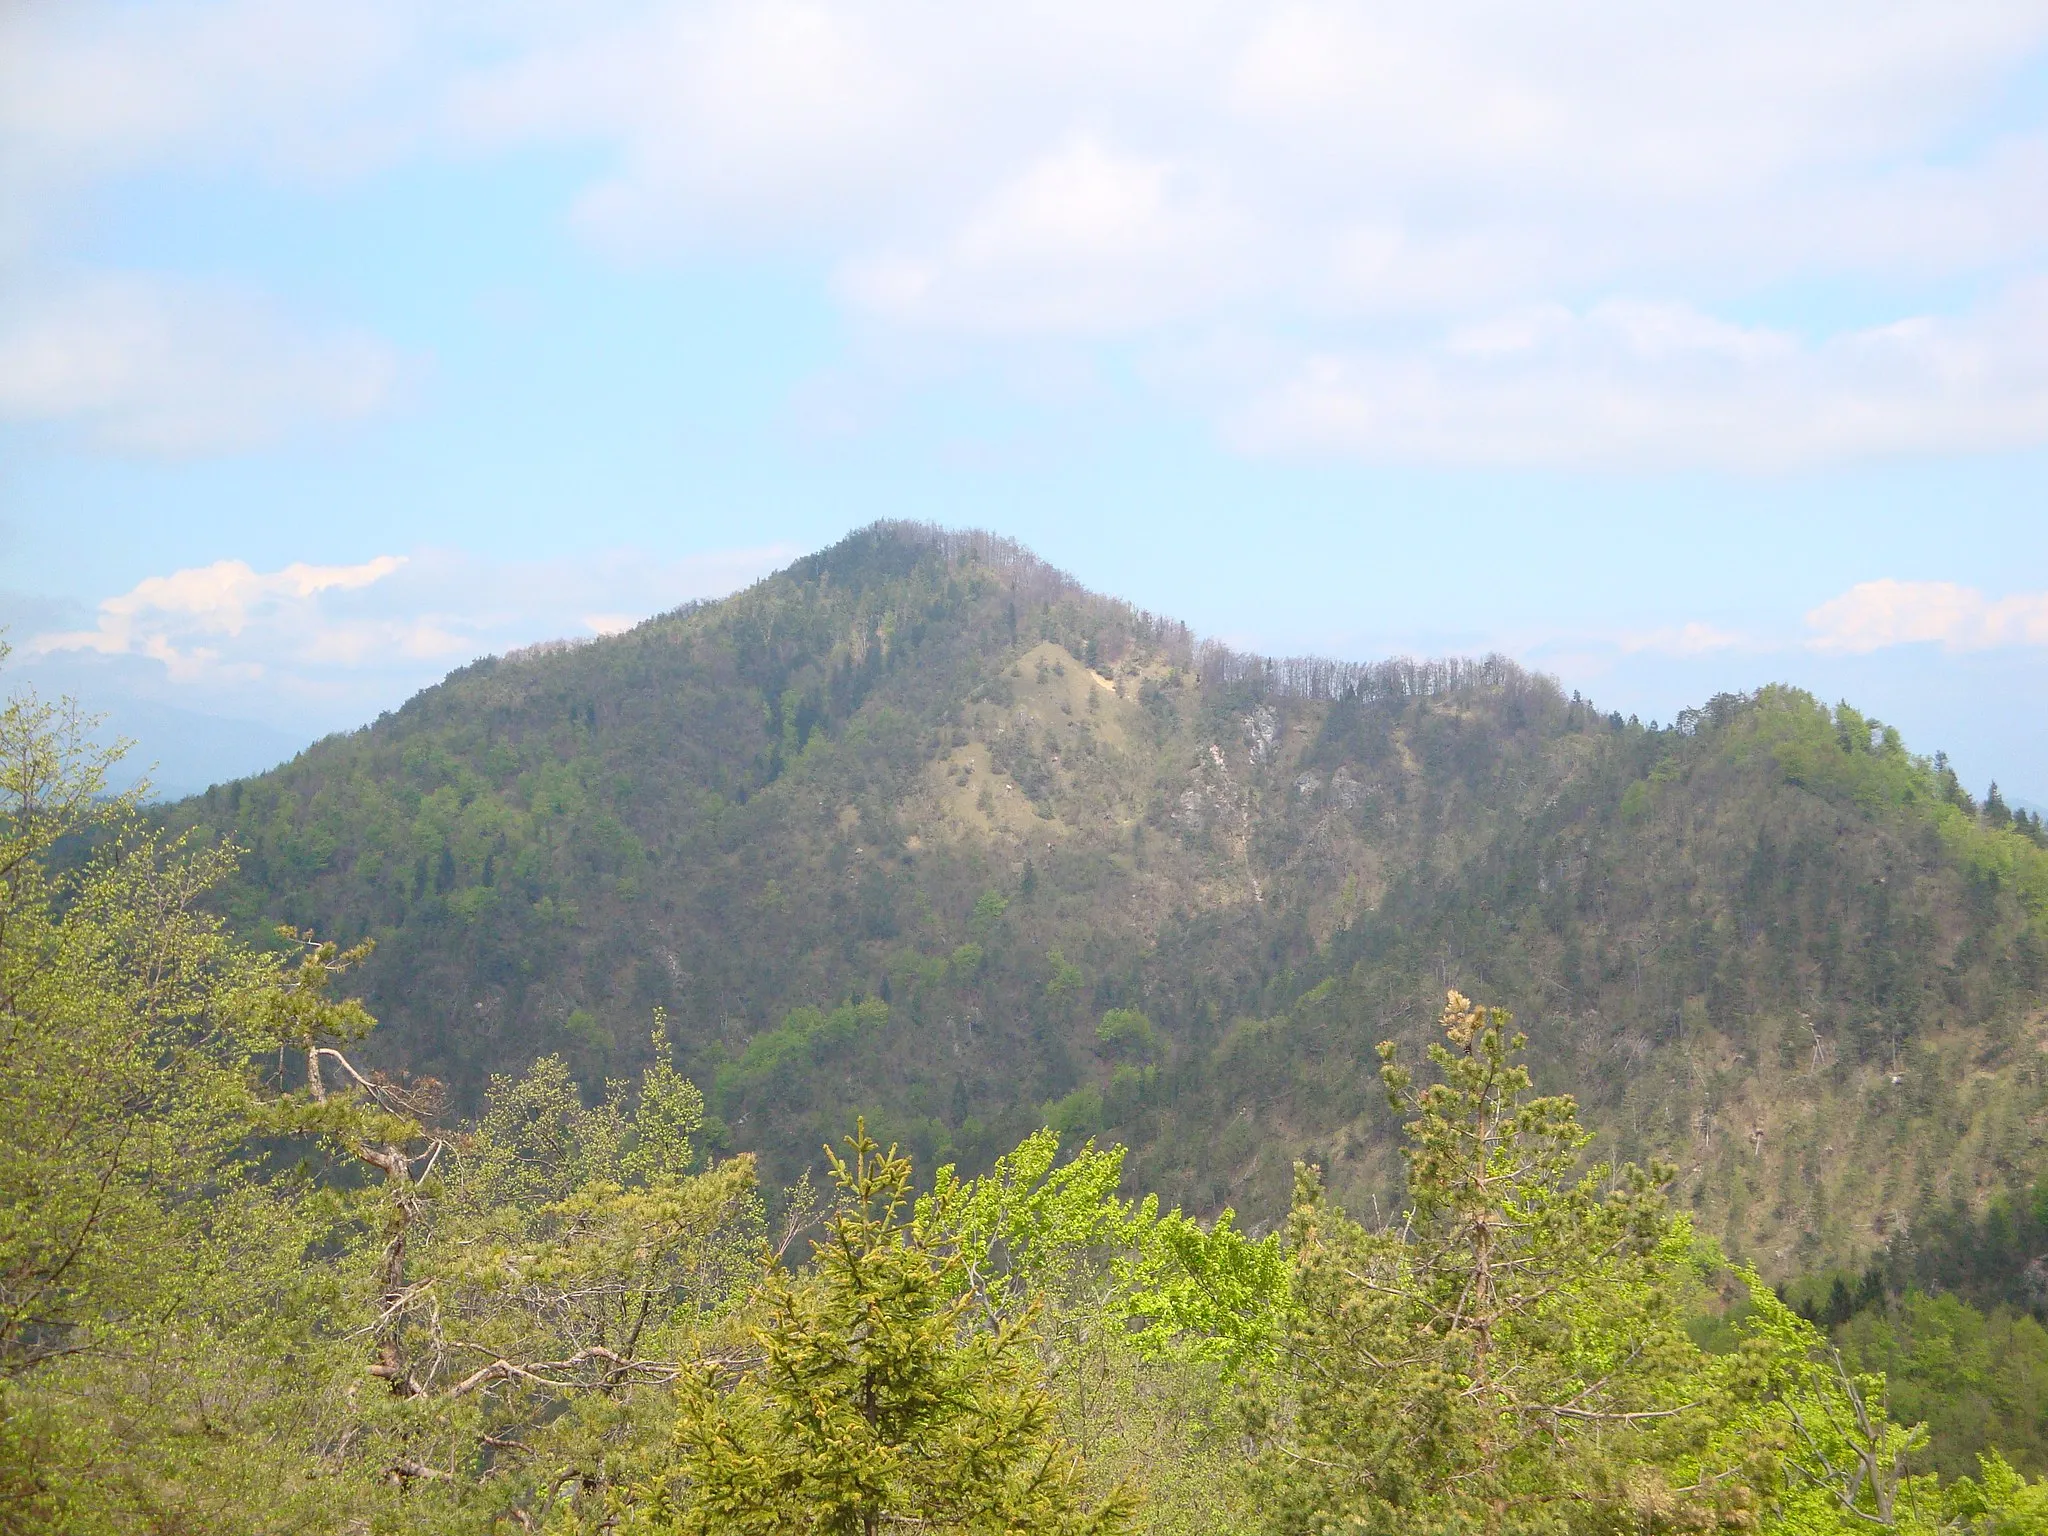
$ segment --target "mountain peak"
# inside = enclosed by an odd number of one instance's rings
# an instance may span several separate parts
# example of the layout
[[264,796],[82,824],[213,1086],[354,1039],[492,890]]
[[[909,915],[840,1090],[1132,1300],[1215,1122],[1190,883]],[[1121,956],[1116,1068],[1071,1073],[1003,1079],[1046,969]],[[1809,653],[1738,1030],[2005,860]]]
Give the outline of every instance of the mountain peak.
[[857,1112],[931,1161],[984,1162],[1041,1123],[1130,1142],[1133,1176],[1194,1208],[1280,1209],[1296,1156],[1323,1162],[1338,1190],[1390,1195],[1401,1179],[1373,1050],[1388,1035],[1418,1047],[1446,987],[1503,1000],[1521,1015],[1540,1082],[1579,1095],[1607,1153],[1670,1157],[1707,1229],[1788,1268],[1868,1252],[1934,1198],[1983,1198],[2016,1162],[1993,1127],[2048,1110],[2038,1071],[2048,865],[2037,822],[1993,822],[1876,723],[1785,689],[1719,697],[1661,732],[1605,714],[1503,658],[1356,663],[1244,656],[1079,584],[1007,539],[910,523],[877,523],[723,601],[689,606],[617,636],[468,667],[367,731],[322,743],[285,768],[189,801],[174,814],[248,849],[229,910],[252,928],[277,920],[379,945],[364,975],[387,1064],[443,1077],[470,1103],[490,1076],[558,1052],[591,1090],[643,1062],[652,1009],[665,1011],[678,1064],[708,1088],[722,1138],[792,1172]]

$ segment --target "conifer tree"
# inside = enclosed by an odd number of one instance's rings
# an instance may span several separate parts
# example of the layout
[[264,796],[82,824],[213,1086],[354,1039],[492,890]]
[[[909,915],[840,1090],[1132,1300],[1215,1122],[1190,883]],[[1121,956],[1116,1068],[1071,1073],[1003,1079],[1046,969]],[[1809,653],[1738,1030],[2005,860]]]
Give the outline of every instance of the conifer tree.
[[870,1139],[862,1125],[843,1158],[827,1149],[840,1198],[814,1248],[815,1276],[801,1279],[773,1269],[765,1280],[758,1360],[724,1393],[715,1364],[685,1383],[676,1437],[680,1464],[621,1502],[622,1530],[770,1536],[866,1536],[897,1529],[1086,1536],[1123,1529],[1128,1511],[1118,1496],[1090,1508],[1083,1494],[1078,1461],[1057,1438],[1030,1331],[1030,1318],[986,1314],[973,1284],[960,1285],[960,1254],[929,1242],[911,1219],[911,1163]]
[[1393,1105],[1413,1116],[1406,1128],[1411,1208],[1401,1226],[1373,1232],[1326,1206],[1315,1170],[1300,1167],[1288,1235],[1295,1270],[1291,1332],[1254,1419],[1265,1449],[1254,1475],[1270,1531],[1488,1533],[1698,1529],[1745,1522],[1768,1467],[1747,1464],[1763,1444],[1723,1445],[1713,1434],[1740,1395],[1742,1360],[1705,1358],[1684,1334],[1678,1302],[1691,1236],[1661,1203],[1668,1169],[1573,1172],[1588,1139],[1569,1097],[1527,1097],[1531,1082],[1506,1010],[1475,1006],[1453,991],[1440,1019],[1448,1042],[1429,1050],[1442,1080],[1420,1090],[1383,1044],[1383,1076]]
[[2009,825],[2013,818],[2012,812],[2000,793],[1998,786],[1995,781],[1990,784],[1983,806],[1983,814],[1986,822],[1995,827],[2003,827]]

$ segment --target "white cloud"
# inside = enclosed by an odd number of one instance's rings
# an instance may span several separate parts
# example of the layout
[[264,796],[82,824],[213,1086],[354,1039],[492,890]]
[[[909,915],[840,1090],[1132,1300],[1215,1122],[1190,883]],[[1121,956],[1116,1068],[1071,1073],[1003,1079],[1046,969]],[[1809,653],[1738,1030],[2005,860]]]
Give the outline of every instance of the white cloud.
[[901,178],[890,167],[916,157],[904,108],[918,88],[861,8],[764,0],[760,3],[597,6],[558,10],[509,46],[501,63],[459,71],[449,83],[446,124],[455,141],[475,147],[562,139],[596,139],[615,148],[616,164],[585,189],[576,209],[581,224],[609,242],[630,248],[670,242],[718,243],[739,234],[812,227]]
[[373,413],[390,402],[402,370],[390,346],[363,333],[308,330],[252,294],[129,274],[77,279],[54,288],[24,288],[0,310],[0,416],[75,424],[104,445],[124,452],[176,456],[257,446],[311,422],[348,420]]
[[[1970,117],[2048,37],[2048,15],[2025,3],[1905,4],[1874,18],[1854,7],[1744,4],[1682,13],[1597,3],[1561,13],[1502,4],[1048,5],[1026,13],[918,8],[867,0],[834,8],[732,3],[608,11],[584,45],[469,74],[463,96],[477,131],[545,137],[583,129],[616,146],[616,167],[585,203],[608,231],[703,240],[776,228],[835,263],[845,301],[886,328],[908,326],[986,344],[1114,337],[1138,342],[1146,369],[1252,449],[1414,462],[1770,469],[1892,452],[1963,452],[2048,441],[2048,325],[2027,273],[2048,265],[2048,135],[2039,121],[1983,132]],[[1730,321],[1716,311],[1763,286],[1827,275],[1898,287],[1987,270],[2006,273],[2008,292],[1960,316],[1897,306],[1889,322],[1815,334]],[[1186,359],[1221,347],[1230,369],[1188,378]]]
[[265,573],[233,559],[153,577],[99,603],[93,626],[36,633],[23,648],[30,663],[119,668],[131,693],[155,678],[154,694],[163,699],[273,721],[315,720],[322,728],[358,723],[472,658],[562,636],[617,633],[644,618],[694,599],[724,595],[760,576],[795,552],[779,545],[664,560],[625,550],[539,562],[496,562],[434,549],[343,565],[296,563]]
[[[197,160],[278,174],[569,145],[598,162],[567,215],[610,249],[771,250],[825,272],[886,354],[907,329],[957,337],[983,361],[1044,340],[1136,344],[1156,379],[1223,334],[1267,358],[1256,378],[1189,396],[1251,444],[1430,461],[1771,467],[1887,452],[1961,452],[2048,439],[2026,334],[1999,334],[2048,268],[2048,122],[2023,83],[2048,46],[2048,12],[2034,0],[1906,0],[1878,11],[1843,0],[1672,8],[1599,0],[1563,9],[1481,0],[1403,7],[1353,0],[1224,5],[1215,0],[1051,0],[1029,7],[931,7],[892,0],[538,0],[510,8],[379,0],[337,9],[284,0],[12,12],[0,48],[0,204],[26,208],[107,175]],[[1741,306],[1805,287],[1863,294],[1863,319],[1776,330],[1729,318]],[[1927,293],[1992,292],[1975,310],[1928,306]]]
[[[17,173],[61,181],[200,156],[277,167],[317,152],[343,167],[415,152],[570,142],[609,153],[582,204],[592,223],[622,237],[708,241],[794,230],[856,266],[961,230],[1027,166],[1088,140],[1112,157],[1174,166],[1253,215],[1281,258],[1266,275],[1274,297],[1342,299],[1331,278],[1356,230],[1381,230],[1418,254],[1497,244],[1479,299],[1654,266],[1748,283],[1812,257],[1815,239],[1844,270],[1914,259],[1936,267],[2038,255],[2048,213],[2031,197],[2047,136],[2024,113],[1995,133],[1984,111],[2048,39],[2048,14],[2029,0],[1908,0],[1877,15],[1841,0],[1791,7],[1750,0],[1684,11],[1607,2],[1538,10],[1497,0],[1398,8],[1357,0],[1252,4],[1056,0],[1026,9],[917,7],[900,0],[555,0],[498,8],[382,0],[341,8],[291,0],[179,0],[149,7],[97,4],[9,13],[0,54],[0,130]],[[1201,251],[1156,260],[1169,276]]]
[[1859,584],[1807,614],[1812,649],[1835,654],[1861,655],[1892,646],[1936,643],[1952,653],[2015,646],[2048,646],[2048,593],[2017,594],[1995,599],[1977,589],[1953,583],[1883,579]]
[[333,171],[361,165],[399,148],[398,124],[417,132],[417,109],[408,114],[396,92],[423,84],[414,72],[430,36],[427,9],[397,0],[360,0],[345,7],[299,0],[166,0],[146,5],[9,6],[0,12],[0,139],[9,149],[0,162],[17,187],[44,187],[173,162],[257,163],[284,169]]
[[1609,300],[1578,313],[1552,304],[1476,320],[1431,339],[1264,358],[1251,378],[1241,355],[1189,360],[1182,374],[1221,409],[1237,441],[1253,451],[1318,451],[1409,462],[1628,467],[1704,466],[1771,471],[1832,460],[1909,453],[1996,450],[2048,440],[2048,284],[2033,283],[1963,317],[1915,317],[1814,342],[1775,328],[1731,324],[1686,306]]
[[974,209],[960,228],[929,254],[860,261],[843,273],[842,288],[863,308],[908,323],[1016,335],[1137,332],[1198,310],[1233,288],[1242,290],[1247,273],[1241,252],[1248,232],[1200,177],[1170,163],[1116,153],[1094,138],[1080,137],[1039,158]]
[[[2032,196],[2045,141],[2038,124],[1969,141],[1969,116],[2048,36],[2039,8],[2002,1],[1896,6],[1876,21],[1847,5],[1736,5],[1683,14],[1601,3],[1562,12],[1483,2],[1398,10],[1376,5],[1050,4],[1026,12],[927,8],[870,0],[823,9],[779,0],[595,8],[497,63],[465,70],[454,100],[465,131],[485,141],[581,137],[612,145],[616,158],[585,206],[606,230],[702,242],[772,228],[799,232],[856,274],[974,245],[1007,199],[1059,184],[1083,212],[1104,182],[1059,178],[1076,145],[1092,145],[1104,165],[1162,166],[1257,233],[1260,301],[1282,310],[1480,304],[1622,279],[1637,289],[1748,286],[1824,261],[1838,271],[1924,272],[2039,255],[2048,215]],[[1030,220],[1001,246],[1031,286],[1127,272],[1136,258],[1132,240],[1097,242],[1092,257]],[[1243,253],[1235,243],[1170,241],[1144,252],[1143,271],[1167,287],[1237,294]],[[1360,235],[1401,258],[1375,285],[1357,272]],[[962,324],[998,329],[1005,295],[993,286]],[[855,297],[897,298],[901,284],[852,282]],[[1115,206],[1143,205],[1126,184]]]
[[[173,681],[190,681],[218,671],[237,678],[260,678],[268,658],[279,657],[278,640],[290,636],[283,657],[320,661],[359,661],[370,650],[369,637],[323,622],[318,600],[324,593],[357,591],[385,579],[405,565],[403,557],[385,555],[354,566],[317,566],[296,562],[275,573],[258,573],[242,561],[225,561],[145,579],[128,592],[101,601],[96,628],[36,635],[30,649],[40,654],[79,649],[110,656],[135,655],[161,662]],[[422,637],[415,636],[411,648],[420,650]]]
[[1623,635],[1619,642],[1620,649],[1627,654],[1648,653],[1675,657],[1690,658],[1731,650],[1755,648],[1758,643],[1753,637],[1700,621],[1689,621],[1681,624]]

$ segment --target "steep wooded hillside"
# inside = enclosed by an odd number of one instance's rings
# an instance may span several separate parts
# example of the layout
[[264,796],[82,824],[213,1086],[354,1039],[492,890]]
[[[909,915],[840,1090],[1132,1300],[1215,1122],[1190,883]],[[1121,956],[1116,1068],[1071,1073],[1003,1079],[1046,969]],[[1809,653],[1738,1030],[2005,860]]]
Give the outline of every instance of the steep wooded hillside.
[[1355,1208],[1399,1182],[1373,1045],[1391,1034],[1412,1051],[1450,984],[1517,1009],[1541,1085],[1579,1093],[1607,1151],[1669,1157],[1702,1224],[1778,1272],[1854,1261],[1955,1199],[1978,1204],[2048,1166],[2043,998],[2048,872],[2038,825],[1983,808],[1880,724],[1782,688],[1719,698],[1664,730],[1619,719],[1504,661],[1353,665],[1240,657],[1078,585],[1000,539],[878,524],[726,601],[676,611],[614,638],[480,661],[355,734],[326,740],[271,774],[207,791],[172,816],[247,849],[231,911],[250,932],[277,921],[379,945],[363,976],[385,1065],[440,1076],[470,1105],[488,1077],[559,1051],[591,1092],[646,1065],[657,1007],[676,1063],[706,1087],[720,1135],[789,1174],[861,1110],[919,1157],[979,1165],[1043,1121],[1130,1142],[1132,1179],[1207,1210],[1232,1202],[1258,1221],[1284,1208],[1290,1160],[1312,1154]]

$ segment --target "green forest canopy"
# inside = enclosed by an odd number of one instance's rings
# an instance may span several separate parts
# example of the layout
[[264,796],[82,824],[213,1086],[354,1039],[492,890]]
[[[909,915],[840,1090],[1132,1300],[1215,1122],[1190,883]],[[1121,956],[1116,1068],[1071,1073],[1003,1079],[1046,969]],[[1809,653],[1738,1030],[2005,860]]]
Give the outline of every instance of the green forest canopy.
[[[243,850],[213,899],[237,936],[262,947],[277,926],[377,941],[351,982],[382,1021],[365,1062],[441,1080],[460,1116],[480,1113],[491,1081],[553,1055],[590,1091],[665,1058],[706,1093],[705,1144],[755,1154],[771,1188],[793,1183],[858,1115],[918,1161],[979,1172],[1042,1125],[1128,1146],[1127,1185],[1212,1217],[1228,1205],[1264,1229],[1285,1218],[1296,1160],[1319,1164],[1334,1198],[1357,1210],[1401,1199],[1400,1130],[1376,1080],[1375,1042],[1421,1051],[1444,989],[1455,983],[1514,1009],[1544,1090],[1572,1093],[1604,1160],[1675,1163],[1674,1203],[1775,1282],[1884,1259],[1920,1273],[1941,1258],[1916,1238],[2003,1205],[2024,1215],[2041,1174],[2048,867],[2041,827],[1856,711],[1781,686],[1717,698],[1663,728],[1609,714],[1506,661],[1351,664],[1238,656],[1078,585],[1001,540],[894,524],[867,529],[723,602],[695,606],[602,641],[477,662],[370,726],[163,813],[166,828]],[[647,1018],[667,1013],[666,1058],[649,1047]]]
[[[1382,1217],[1345,1213],[1303,1163],[1282,1226],[1262,1236],[1123,1193],[1123,1149],[1037,1132],[976,1177],[938,1168],[920,1194],[911,1162],[855,1125],[822,1190],[764,1188],[754,1156],[707,1148],[702,1096],[667,1060],[664,1016],[652,1013],[654,1065],[590,1103],[558,1056],[494,1078],[469,1116],[430,1079],[360,1066],[374,1021],[347,993],[369,955],[290,930],[262,949],[238,940],[202,899],[232,877],[226,853],[155,829],[132,798],[105,795],[107,759],[69,708],[15,700],[0,719],[0,1528],[26,1532],[240,1531],[1277,1532],[2039,1532],[2048,1522],[2038,1423],[1981,1411],[1967,1348],[1947,1378],[1928,1340],[1997,1330],[2002,1355],[2040,1354],[2038,1326],[1943,1299],[1848,1288],[1832,1336],[1719,1249],[1669,1197],[1678,1169],[1605,1161],[1570,1096],[1536,1093],[1510,1016],[1450,992],[1430,1031],[1425,1066],[1395,1040],[1378,1050],[1380,1091],[1402,1125],[1404,1196]],[[1948,1445],[1892,1409],[1874,1359],[1899,1360]],[[858,1009],[806,1018],[793,1036],[868,1029]],[[1141,1054],[1147,1032],[1120,1018],[1103,1043]],[[1973,1434],[1968,1467],[1943,1464]]]

